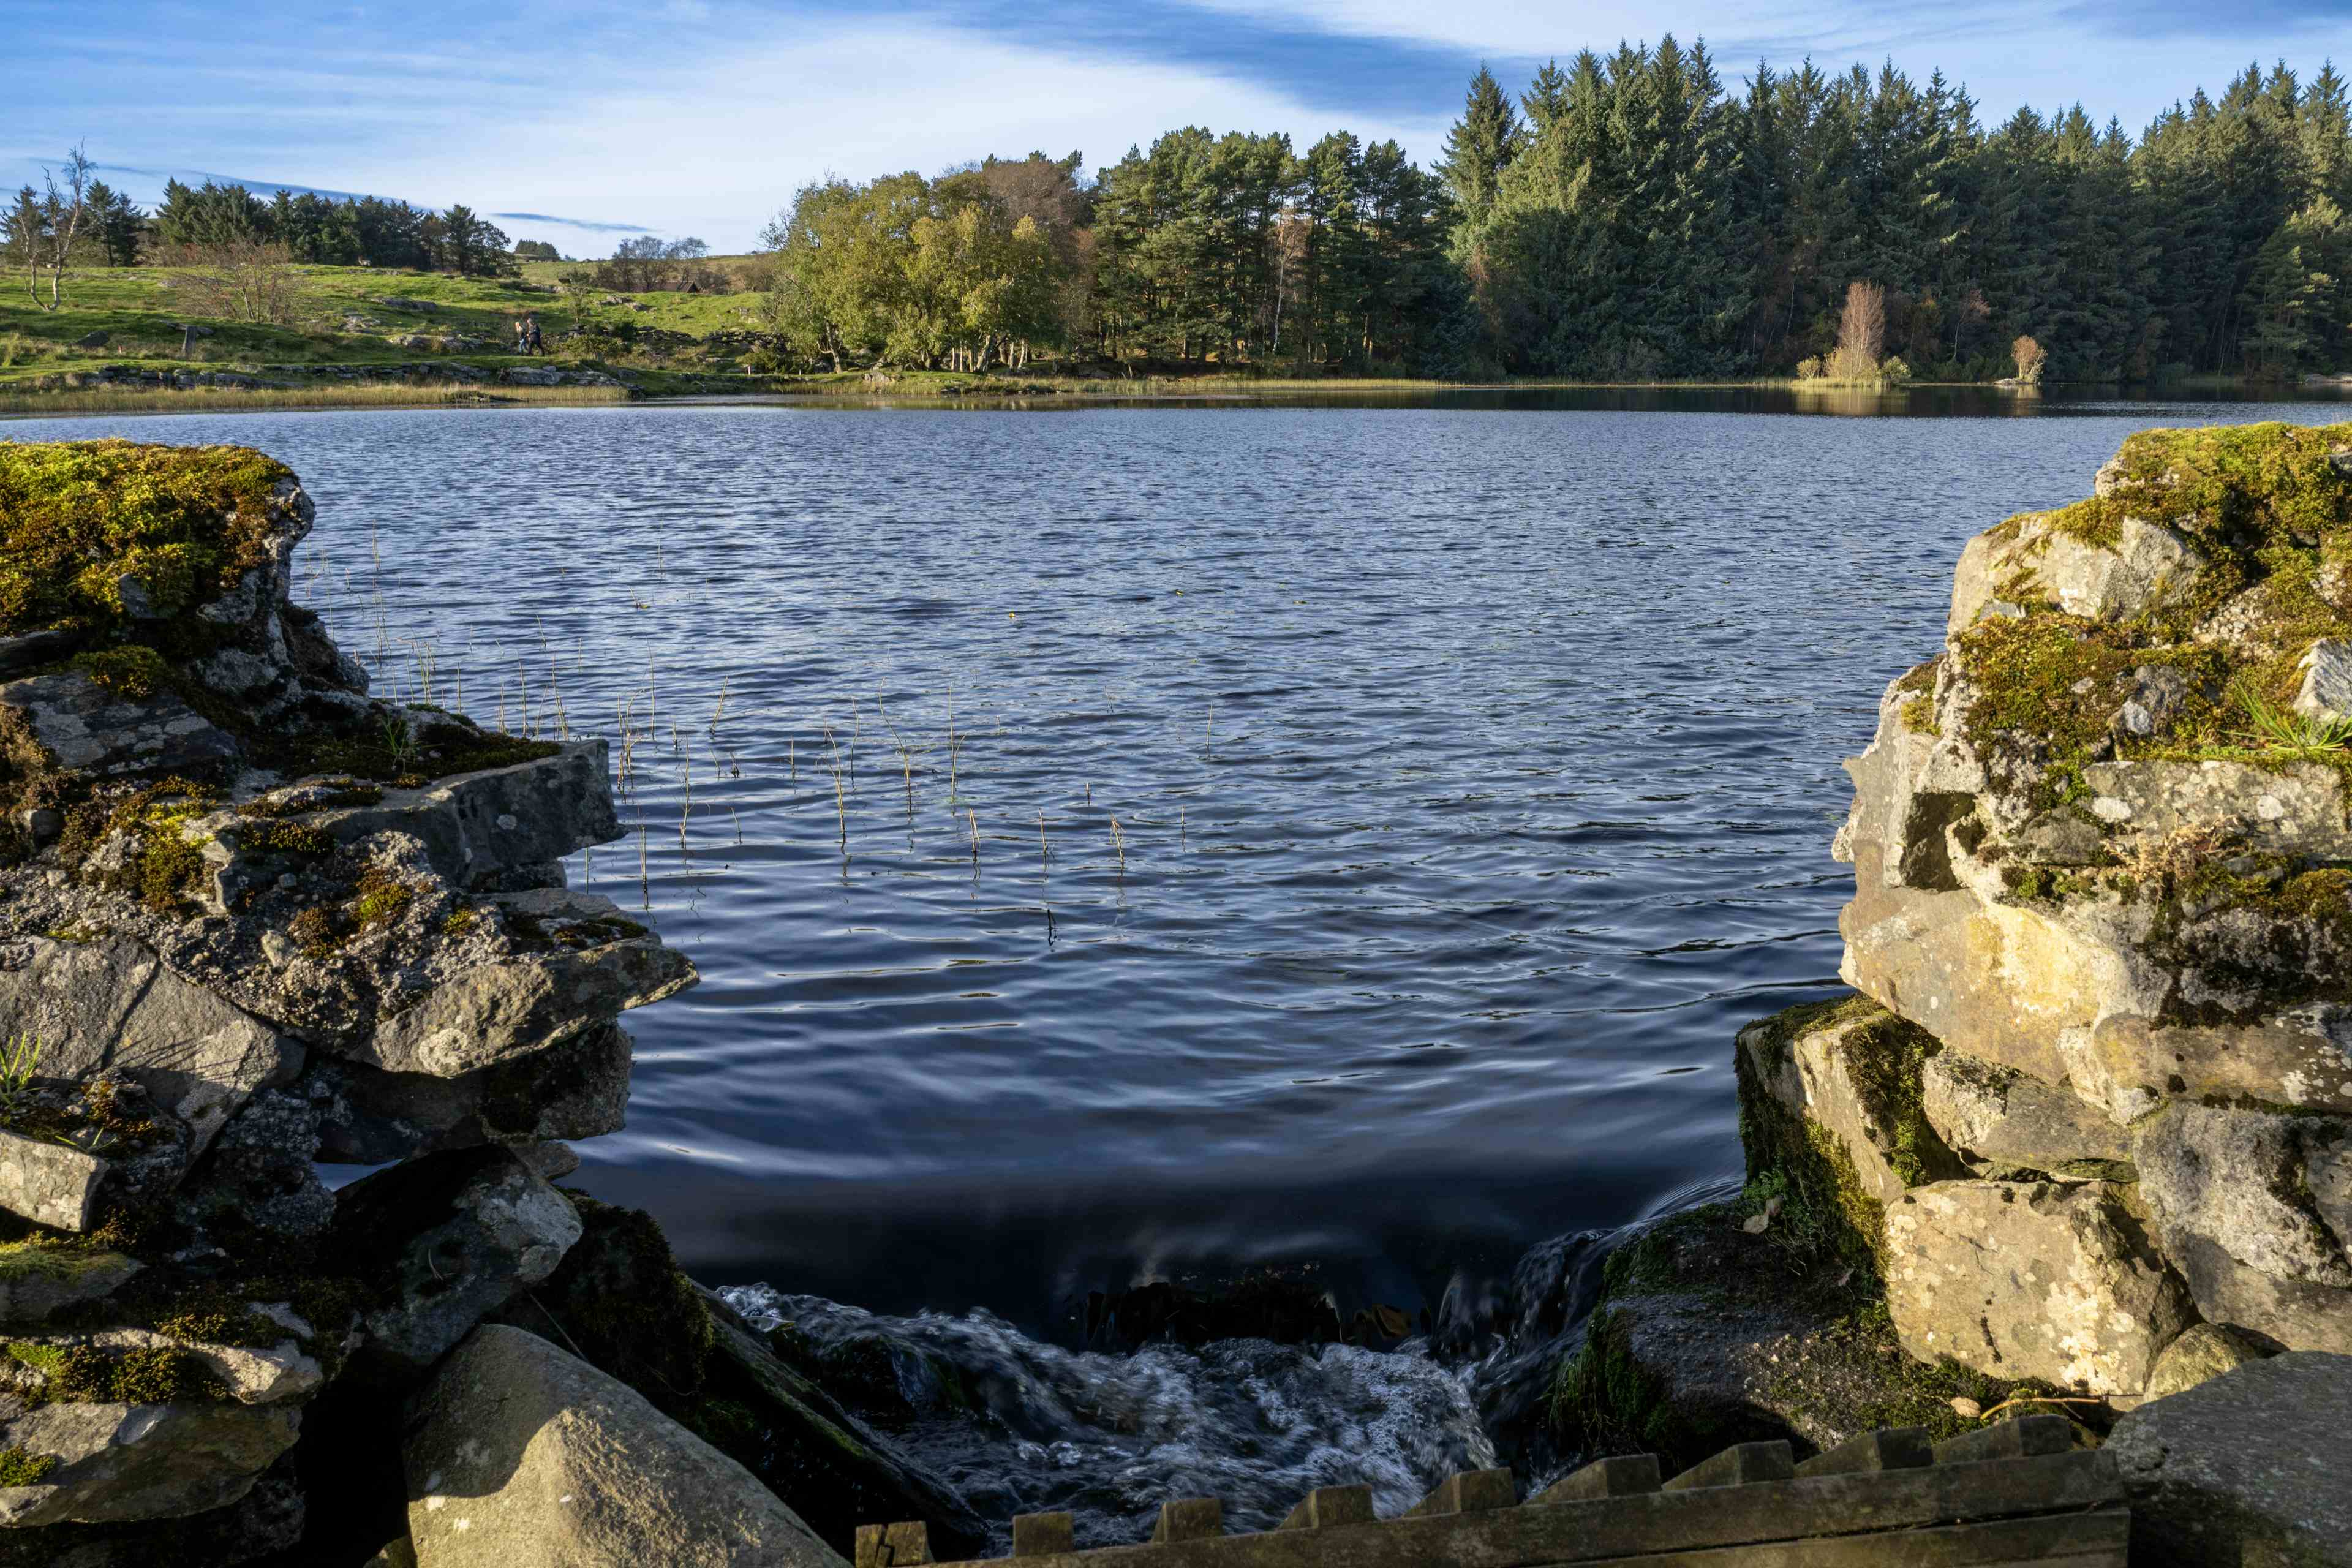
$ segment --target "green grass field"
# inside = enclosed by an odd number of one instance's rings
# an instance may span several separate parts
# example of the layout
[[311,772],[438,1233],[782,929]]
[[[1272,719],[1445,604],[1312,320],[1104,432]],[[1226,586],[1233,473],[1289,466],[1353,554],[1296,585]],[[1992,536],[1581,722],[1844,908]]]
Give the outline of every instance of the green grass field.
[[[509,353],[514,321],[529,311],[539,319],[556,367],[603,369],[646,393],[756,388],[769,379],[746,377],[731,353],[698,345],[636,345],[626,341],[650,328],[702,339],[723,330],[756,328],[757,295],[656,293],[568,298],[553,281],[564,264],[534,263],[520,279],[489,280],[352,268],[298,267],[301,324],[288,326],[192,314],[184,272],[166,268],[94,269],[68,275],[60,310],[46,310],[47,281],[29,298],[21,274],[0,279],[0,410],[20,413],[79,406],[178,405],[177,400],[201,395],[210,402],[285,402],[259,392],[41,386],[46,379],[111,366],[260,375],[303,389],[315,374],[320,394],[359,394],[380,402],[401,388],[326,385],[336,379],[310,367],[383,365],[443,360],[494,374],[509,365],[535,363]],[[568,351],[555,342],[583,322],[607,331],[594,355]],[[394,340],[408,337],[474,340],[474,346],[413,347]],[[211,330],[184,349],[180,322],[191,321]],[[446,388],[419,387],[416,401],[446,402]],[[512,388],[527,401],[542,389]]]

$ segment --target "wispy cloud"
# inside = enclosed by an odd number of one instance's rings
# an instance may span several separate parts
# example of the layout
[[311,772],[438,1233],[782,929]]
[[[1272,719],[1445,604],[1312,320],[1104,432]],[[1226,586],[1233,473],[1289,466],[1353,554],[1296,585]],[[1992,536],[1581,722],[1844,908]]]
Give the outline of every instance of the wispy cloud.
[[495,212],[488,215],[492,218],[504,221],[524,222],[561,226],[590,232],[640,235],[655,232],[642,226],[630,224],[583,220],[528,212]]

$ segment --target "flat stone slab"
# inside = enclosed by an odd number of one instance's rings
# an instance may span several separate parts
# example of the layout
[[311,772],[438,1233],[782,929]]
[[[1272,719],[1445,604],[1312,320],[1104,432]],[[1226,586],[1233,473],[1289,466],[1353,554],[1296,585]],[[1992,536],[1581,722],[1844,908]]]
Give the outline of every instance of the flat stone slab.
[[173,694],[163,690],[141,699],[109,694],[78,669],[0,684],[0,705],[20,709],[35,740],[64,768],[100,775],[192,768],[235,759],[239,753],[233,740]]
[[2150,1402],[2122,1417],[2104,1449],[2116,1466],[2132,1500],[2134,1560],[2179,1568],[2232,1568],[2257,1563],[2352,1565],[2352,1489],[2344,1485],[2344,1457],[2352,1436],[2352,1354],[2294,1352],[2243,1365],[2183,1393]]

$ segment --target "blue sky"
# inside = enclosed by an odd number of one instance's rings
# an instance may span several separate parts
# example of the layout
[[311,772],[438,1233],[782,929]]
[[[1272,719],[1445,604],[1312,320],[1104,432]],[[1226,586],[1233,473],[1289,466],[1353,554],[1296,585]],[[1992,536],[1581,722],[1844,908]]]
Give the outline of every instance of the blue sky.
[[821,174],[937,169],[986,153],[1082,149],[1095,165],[1175,124],[1286,131],[1304,142],[1335,127],[1401,141],[1423,162],[1437,155],[1469,74],[1485,60],[1515,89],[1542,58],[1660,36],[1703,37],[1735,80],[1756,62],[1895,63],[1921,78],[1938,64],[1998,119],[2023,101],[2052,109],[2075,100],[2133,129],[2200,83],[2213,89],[2251,60],[2352,68],[2352,0],[1990,0],[1862,5],[1800,0],[1651,6],[1475,0],[404,0],[400,5],[282,0],[5,0],[18,47],[0,104],[0,177],[16,184],[79,140],[121,187],[151,201],[169,173],[399,197],[498,213],[509,234],[593,256],[633,231],[698,235],[723,250],[743,247],[799,183]]

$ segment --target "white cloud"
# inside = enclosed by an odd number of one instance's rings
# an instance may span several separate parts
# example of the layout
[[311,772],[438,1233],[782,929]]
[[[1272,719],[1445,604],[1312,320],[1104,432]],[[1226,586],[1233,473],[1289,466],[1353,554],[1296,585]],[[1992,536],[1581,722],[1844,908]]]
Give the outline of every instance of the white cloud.
[[[322,165],[305,162],[305,178],[330,187],[452,192],[479,210],[523,210],[625,220],[671,234],[697,233],[724,249],[744,245],[800,184],[832,172],[857,177],[909,168],[928,173],[983,155],[1085,150],[1091,165],[1115,162],[1130,144],[1184,123],[1319,135],[1328,119],[1270,89],[1196,70],[1058,55],[932,28],[864,28],[772,41],[701,65],[659,68],[604,91],[453,110],[425,146],[349,148]],[[1367,139],[1395,135],[1425,155],[1443,125],[1352,124]]]

